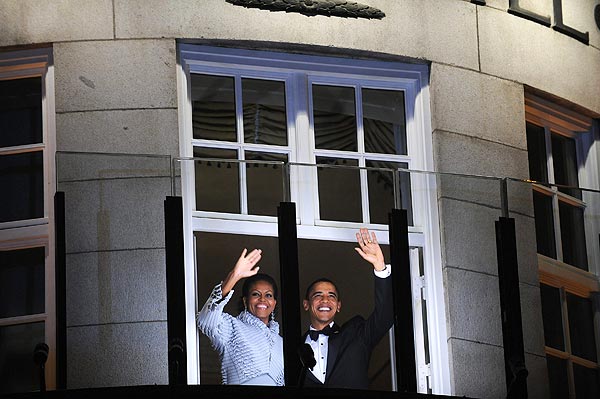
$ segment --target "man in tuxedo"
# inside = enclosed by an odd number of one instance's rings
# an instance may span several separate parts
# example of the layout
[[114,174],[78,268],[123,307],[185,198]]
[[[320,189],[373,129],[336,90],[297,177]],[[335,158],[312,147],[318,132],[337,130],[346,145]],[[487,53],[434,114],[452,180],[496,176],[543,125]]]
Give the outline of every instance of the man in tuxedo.
[[371,233],[366,229],[360,229],[356,236],[359,247],[355,248],[359,255],[373,266],[375,289],[375,308],[367,320],[358,314],[341,326],[334,322],[335,315],[340,312],[342,303],[336,286],[330,279],[319,278],[308,286],[303,304],[304,310],[309,312],[311,327],[303,336],[303,342],[311,346],[316,363],[306,375],[304,386],[319,386],[341,388],[368,389],[368,367],[372,350],[393,325],[392,285],[390,265],[386,265],[382,251],[377,241],[375,233]]

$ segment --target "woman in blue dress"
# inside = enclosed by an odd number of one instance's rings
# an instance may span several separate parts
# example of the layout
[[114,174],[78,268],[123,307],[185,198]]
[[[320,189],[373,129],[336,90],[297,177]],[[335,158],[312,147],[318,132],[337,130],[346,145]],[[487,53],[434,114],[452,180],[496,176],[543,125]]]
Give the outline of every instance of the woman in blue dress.
[[[236,264],[223,281],[214,287],[211,294],[196,318],[198,329],[210,339],[213,348],[219,353],[221,364],[222,383],[240,385],[265,385],[280,386],[284,385],[283,340],[279,333],[279,324],[274,319],[274,312],[277,301],[277,286],[273,278],[266,274],[260,273],[257,264],[261,260],[262,252],[259,248],[248,253],[245,248]],[[222,311],[233,295],[233,288],[241,279],[245,279],[242,289],[241,310],[237,317]]]

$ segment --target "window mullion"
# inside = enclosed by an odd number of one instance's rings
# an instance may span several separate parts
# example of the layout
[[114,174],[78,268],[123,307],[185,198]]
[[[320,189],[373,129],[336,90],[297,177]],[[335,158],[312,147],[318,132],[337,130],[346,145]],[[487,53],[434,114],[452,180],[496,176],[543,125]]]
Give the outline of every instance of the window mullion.
[[[365,154],[365,137],[364,135],[362,90],[361,85],[357,85],[355,88],[355,110],[357,127],[357,145],[359,154]],[[361,193],[361,199],[362,215],[364,223],[370,223],[369,201],[368,184],[367,178],[368,174],[366,170],[361,169],[359,175],[360,175]],[[365,156],[361,155],[360,157],[358,166],[362,168],[366,166]]]
[[[291,96],[292,103],[290,108],[294,113],[294,117],[293,121],[295,130],[295,135],[294,139],[296,144],[295,158],[295,162],[304,163],[314,163],[314,155],[312,150],[314,147],[314,136],[311,128],[310,111],[312,104],[310,93],[310,81],[305,73],[297,72],[292,75],[290,85],[292,86],[290,94],[286,92],[286,97]],[[300,224],[314,226],[315,216],[315,199],[317,195],[315,191],[316,181],[313,175],[313,168],[297,166],[290,166],[290,188],[295,187],[292,190],[292,198],[296,201],[297,211],[297,216],[300,220]],[[296,197],[293,194],[295,189]]]
[[371,224],[370,216],[369,203],[368,180],[368,174],[366,169],[361,169],[366,166],[365,156],[361,156],[359,159],[360,174],[361,194],[361,199],[363,219],[364,223]]
[[556,194],[557,190],[552,184],[555,184],[555,179],[553,159],[552,151],[551,132],[550,128],[546,126],[544,129],[546,157],[548,175],[547,177],[550,184],[550,189],[553,193],[552,199],[552,203],[554,227],[554,235],[557,260],[563,261],[562,241],[560,225],[559,202]]
[[[421,260],[419,248],[411,248],[409,257],[410,270],[412,285],[413,323],[414,327],[415,349],[417,368],[417,379],[418,391],[422,393],[427,393],[431,384],[428,384],[428,379],[432,379],[430,362],[425,361],[427,352],[425,336],[428,334],[425,317],[426,313],[427,282],[425,276],[421,276],[420,269],[420,264]],[[393,347],[390,351],[394,352]]]
[[[298,95],[295,86],[296,79],[295,74],[286,74],[284,93],[286,112],[286,126],[288,142],[287,151],[288,162],[295,162],[298,158],[298,145],[301,141],[298,136],[298,126],[296,122]],[[288,201],[297,201],[299,196],[297,183],[297,171],[286,165],[287,170],[282,172],[282,178],[288,180],[284,185],[284,189],[287,184],[289,197]],[[296,209],[297,213],[300,210]],[[284,199],[285,201],[285,192]]]
[[362,95],[361,85],[355,85],[355,108],[357,128],[357,139],[358,153],[365,154],[365,142],[363,120]]
[[548,182],[551,184],[555,184],[555,178],[553,161],[552,148],[551,137],[551,133],[550,128],[546,127],[544,128],[545,134],[546,156],[548,176]]
[[565,348],[565,352],[572,354],[570,335],[570,330],[568,320],[568,309],[566,297],[566,291],[564,287],[559,287],[561,306],[562,323],[564,339]]
[[562,322],[565,350],[569,355],[569,358],[567,358],[567,378],[569,387],[569,391],[572,395],[575,391],[575,385],[574,378],[573,363],[571,358],[572,352],[568,314],[568,309],[566,297],[566,291],[564,287],[559,287],[561,307]]
[[[244,141],[244,130],[242,89],[241,78],[238,74],[234,78],[234,92],[236,115],[236,134],[238,146],[238,160],[245,160],[245,150],[243,145]],[[240,193],[240,213],[244,215],[248,215],[248,198],[246,172],[247,166],[246,162],[242,162],[238,170],[240,183],[239,187]]]
[[[44,217],[48,217],[50,212],[50,208],[53,208],[53,203],[50,205],[50,200],[55,190],[50,187],[51,175],[55,172],[51,172],[47,166],[51,162],[50,155],[47,151],[43,151],[42,156],[43,156],[44,170],[43,176],[44,208],[43,212]],[[46,147],[48,140],[48,113],[46,109],[47,105],[46,102],[48,101],[46,89],[46,78],[47,80],[46,72],[44,72],[41,77],[41,83],[42,105],[41,109],[42,123],[42,144]]]
[[[248,215],[248,201],[247,178],[247,162],[241,162],[238,170],[240,183],[239,187],[240,193],[240,213],[243,215]],[[245,152],[243,148],[238,149],[238,160],[245,160]]]
[[[54,207],[54,194],[57,190],[56,173],[56,135],[54,73],[54,66],[50,63],[42,74],[42,137],[44,148],[44,172],[45,180],[44,184],[45,214],[49,221],[50,226],[54,226],[55,222]],[[47,372],[48,388],[56,389],[58,381],[56,380],[57,370],[56,358],[57,354],[57,338],[56,333],[57,327],[56,312],[56,285],[55,276],[56,272],[55,233],[54,228],[48,228],[48,243],[46,247],[45,270],[45,303],[45,312],[46,316],[45,327],[45,340],[51,350],[47,361],[48,365]]]
[[[314,226],[319,216],[319,201],[318,186],[317,167],[299,167],[301,181],[305,181],[308,183],[301,187],[301,191],[306,190],[302,198],[306,201],[303,207],[302,225]],[[306,107],[304,114],[301,119],[306,125],[306,131],[308,139],[303,153],[307,156],[306,162],[312,164],[316,163],[317,154],[314,127],[314,115],[313,111],[314,107],[312,91],[313,85],[312,77],[305,74],[304,79],[303,87],[305,87],[305,92],[304,102],[300,104],[300,112],[302,115],[302,106]],[[298,137],[303,133],[300,131]]]
[[559,200],[557,195],[553,193],[552,200],[553,219],[554,225],[554,236],[556,248],[556,252],[557,260],[563,262],[563,256],[562,241],[560,221]]

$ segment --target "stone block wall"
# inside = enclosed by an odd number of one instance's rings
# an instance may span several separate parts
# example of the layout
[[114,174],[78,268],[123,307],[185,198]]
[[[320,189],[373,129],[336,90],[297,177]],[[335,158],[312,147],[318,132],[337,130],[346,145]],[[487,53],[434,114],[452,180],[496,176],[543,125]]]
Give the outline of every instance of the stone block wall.
[[175,57],[175,40],[113,40],[65,42],[54,45],[56,79],[57,161],[57,189],[65,192],[67,223],[67,300],[68,388],[167,383],[166,297],[163,199],[171,194],[170,157],[178,154]]
[[[67,215],[68,384],[70,388],[138,384],[162,384],[167,382],[166,303],[162,201],[170,193],[169,158],[180,154],[176,67],[178,40],[234,47],[268,49],[429,63],[434,167],[436,171],[502,177],[528,178],[523,94],[528,86],[561,98],[600,116],[600,31],[593,22],[594,0],[585,1],[582,10],[565,7],[565,22],[590,34],[589,46],[549,28],[507,13],[508,0],[488,0],[483,7],[464,0],[360,0],[386,13],[382,21],[305,15],[236,7],[223,0],[56,0],[1,0],[0,5],[0,50],[32,46],[54,47],[56,117],[57,189],[66,191]],[[505,397],[505,387],[494,229],[494,222],[500,216],[499,189],[492,180],[441,177],[438,196],[452,394],[479,397]],[[508,199],[517,226],[522,308],[530,398],[548,397],[532,206],[520,189]],[[552,14],[551,2],[521,1],[522,5],[542,14]],[[60,152],[97,152],[96,156],[79,157]]]

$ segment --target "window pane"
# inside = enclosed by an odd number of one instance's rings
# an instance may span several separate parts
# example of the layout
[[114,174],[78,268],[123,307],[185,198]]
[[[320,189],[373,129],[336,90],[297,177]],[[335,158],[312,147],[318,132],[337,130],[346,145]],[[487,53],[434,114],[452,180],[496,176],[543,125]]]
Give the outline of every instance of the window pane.
[[43,169],[43,152],[34,152],[0,156],[0,187],[2,190],[2,200],[3,204],[0,208],[0,222],[40,218],[44,216],[44,192]]
[[[575,140],[556,134],[552,134],[551,136],[553,163],[554,174],[556,183],[562,185],[579,187],[577,171],[577,157],[575,144]],[[579,190],[564,188],[559,188],[559,191],[566,193],[577,198],[581,199],[581,191]]]
[[[373,310],[374,302],[373,268],[355,252],[356,241],[346,242],[323,240],[298,239],[298,254],[300,289],[300,294],[304,300],[306,290],[309,284],[318,278],[324,277],[333,281],[338,289],[339,298],[343,305],[340,311],[335,318],[336,323],[345,323],[357,314],[367,319]],[[388,336],[384,336],[376,345],[370,358],[368,371],[369,389],[373,390],[390,391],[392,387],[390,364],[390,349]],[[308,312],[302,311],[301,316],[302,331],[306,330],[310,324]],[[389,245],[381,245],[385,260],[389,258]]]
[[541,182],[548,182],[548,176],[545,137],[545,133],[544,128],[527,122],[526,126],[527,142],[530,179]]
[[[330,220],[356,222],[362,222],[361,193],[359,169],[354,169],[322,167],[318,167],[318,182],[320,217],[321,220]],[[357,160],[336,159],[321,157],[317,157],[317,163],[327,165],[358,166]]]
[[597,362],[596,342],[594,335],[594,327],[593,322],[594,314],[592,308],[591,300],[567,293],[567,301],[571,348],[572,354],[582,358]]
[[563,261],[569,264],[584,270],[588,271],[588,264],[585,237],[583,209],[560,202],[559,203],[559,212],[563,254]]
[[[250,251],[256,248],[262,249],[262,257],[259,264],[261,273],[270,274],[279,285],[279,250],[277,237],[270,237],[212,233],[194,232],[196,247],[198,310],[204,305],[214,286],[223,280],[235,264],[243,249],[246,248]],[[201,332],[199,336],[200,380],[202,384],[221,385],[220,361],[218,354],[211,345],[209,339]],[[225,306],[224,310],[228,313],[235,316],[239,315],[243,280],[236,284],[232,298]],[[279,301],[275,309],[275,318],[280,324],[280,333],[283,337],[285,333],[281,324],[281,290],[278,294]]]
[[593,369],[574,364],[573,367],[576,396],[578,398],[600,398],[600,381],[598,369]]
[[280,145],[284,146],[287,145],[287,123],[285,101],[285,86],[284,82],[252,79],[242,79],[243,118],[244,122],[244,140],[246,143]]
[[554,222],[552,202],[552,198],[533,190],[533,197],[537,248],[537,252],[546,256],[556,259],[556,245],[554,233]]
[[211,76],[207,75],[191,74],[192,112],[193,134],[194,139],[209,139],[225,141],[237,141],[236,116],[234,82],[234,77]]
[[45,247],[39,247],[10,251],[0,251],[0,318],[39,314],[45,312]]
[[0,147],[6,147],[42,143],[42,128],[41,93],[42,85],[40,77],[33,77],[24,79],[6,80],[0,81]]
[[363,120],[365,140],[365,152],[407,155],[407,145],[405,116],[404,97],[404,93],[400,91],[381,90],[373,89],[362,89],[363,113]]
[[551,399],[564,399],[569,398],[569,392],[567,374],[567,360],[558,358],[549,355],[546,357],[547,363],[549,384],[550,386]]
[[44,342],[44,322],[36,323],[24,324],[0,327],[0,382],[0,393],[19,392],[26,392],[39,390],[39,375],[33,360],[33,354],[35,347],[38,343]]
[[[240,213],[239,165],[228,162],[202,161],[195,161],[195,170],[196,210],[235,213]],[[236,150],[227,150],[203,148],[194,148],[194,157],[205,158],[238,159]]]
[[[388,215],[391,209],[395,207],[394,196],[394,173],[390,171],[368,170],[367,175],[368,180],[370,223],[389,224]],[[402,208],[407,210],[409,225],[413,225],[411,193],[410,188],[410,172],[399,172],[400,184],[400,191]],[[399,168],[408,169],[408,163],[397,163],[378,161],[367,161],[365,166],[370,167],[394,169]]]
[[545,345],[557,349],[565,351],[562,317],[560,293],[558,288],[552,287],[544,284],[540,284],[540,289],[542,305],[542,312],[544,331]]
[[329,149],[349,151],[357,151],[356,123],[355,108],[355,97],[354,88],[314,85],[312,94],[313,104],[314,130],[315,138],[315,145],[317,149]]
[[[248,214],[259,215],[277,216],[277,208],[283,199],[283,186],[284,170],[282,165],[252,164],[248,163],[246,167],[248,194]],[[246,160],[269,161],[278,161],[287,162],[287,156],[283,154],[276,154],[252,152],[246,152]],[[285,186],[289,187],[289,184]]]

